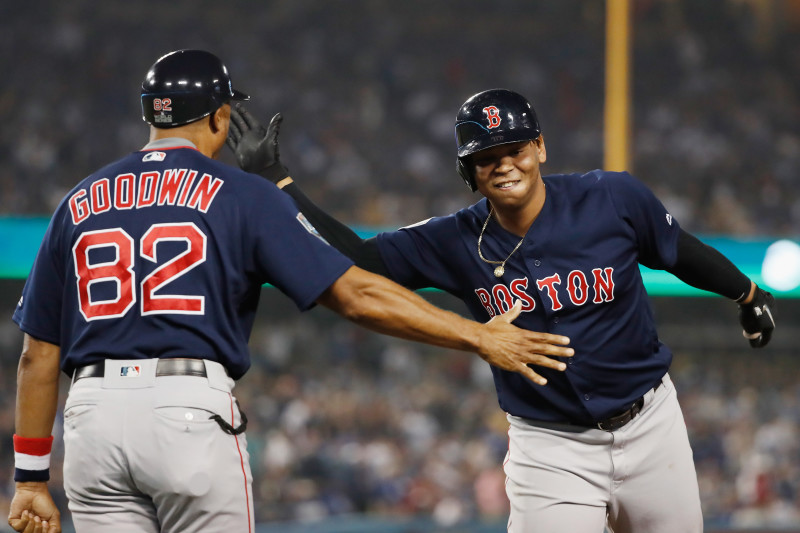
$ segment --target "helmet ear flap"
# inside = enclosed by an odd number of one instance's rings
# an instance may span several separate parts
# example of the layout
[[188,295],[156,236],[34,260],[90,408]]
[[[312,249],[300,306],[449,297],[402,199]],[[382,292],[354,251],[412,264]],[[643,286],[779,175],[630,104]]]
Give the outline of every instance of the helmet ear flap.
[[459,175],[460,175],[472,192],[476,192],[477,188],[476,182],[474,174],[468,164],[465,163],[462,158],[457,158],[457,171]]

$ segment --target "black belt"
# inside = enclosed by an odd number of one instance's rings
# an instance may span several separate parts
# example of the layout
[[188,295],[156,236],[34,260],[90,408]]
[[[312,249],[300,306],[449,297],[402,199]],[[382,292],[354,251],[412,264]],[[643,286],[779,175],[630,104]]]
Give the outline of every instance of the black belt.
[[[158,359],[156,371],[156,376],[186,376],[207,377],[206,369],[204,361],[199,359],[175,358],[169,359]],[[104,377],[105,373],[105,363],[102,362],[80,367],[74,371],[73,383],[83,378],[96,377]],[[239,407],[238,401],[236,401],[237,408],[239,408],[241,419],[241,425],[235,428],[223,420],[221,416],[214,414],[209,418],[216,421],[223,431],[232,435],[238,435],[244,432],[247,426],[247,418],[245,414]]]
[[[642,396],[627,410],[619,414],[599,422],[597,422],[597,427],[602,430],[607,431],[614,431],[624,426],[639,414],[644,404],[644,396]],[[651,389],[654,391],[658,389],[661,384],[661,380]]]
[[[199,359],[171,358],[169,359],[159,359],[156,371],[156,376],[188,376],[207,377],[204,361]],[[80,367],[74,371],[73,383],[83,378],[96,377],[103,377],[105,373],[105,364],[102,362]]]

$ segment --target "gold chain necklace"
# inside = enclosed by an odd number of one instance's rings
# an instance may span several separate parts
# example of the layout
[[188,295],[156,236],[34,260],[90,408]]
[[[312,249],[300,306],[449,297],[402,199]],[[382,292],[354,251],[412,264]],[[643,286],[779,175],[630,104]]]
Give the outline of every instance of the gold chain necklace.
[[495,264],[499,265],[494,270],[494,276],[498,278],[502,277],[505,271],[504,266],[510,257],[519,249],[525,238],[525,236],[523,236],[514,248],[505,259],[501,261],[491,260],[487,260],[483,255],[481,251],[481,244],[484,233],[490,219],[493,213],[493,206],[491,206],[487,218],[482,227],[478,240],[478,254],[481,260],[488,264]]

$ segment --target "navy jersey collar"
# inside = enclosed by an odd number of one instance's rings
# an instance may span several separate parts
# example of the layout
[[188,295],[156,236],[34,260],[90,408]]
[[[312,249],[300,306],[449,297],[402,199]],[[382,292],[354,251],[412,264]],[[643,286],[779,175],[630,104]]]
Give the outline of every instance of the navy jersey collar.
[[[550,235],[554,220],[552,213],[554,204],[557,200],[554,196],[550,180],[545,180],[548,190],[544,204],[540,213],[529,229],[525,237],[527,244],[535,241],[541,241],[545,239]],[[488,224],[486,231],[493,234],[504,242],[517,244],[519,236],[504,229],[497,221],[493,219]],[[476,203],[472,206],[475,214],[479,221],[479,226],[482,225],[489,213],[489,206],[487,198],[483,197]]]

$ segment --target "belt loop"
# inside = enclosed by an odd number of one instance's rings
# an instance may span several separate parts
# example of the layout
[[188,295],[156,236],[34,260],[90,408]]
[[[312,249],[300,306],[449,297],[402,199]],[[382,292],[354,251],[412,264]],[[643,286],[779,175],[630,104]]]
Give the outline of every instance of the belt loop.
[[204,363],[209,387],[215,389],[225,392],[231,392],[235,382],[229,376],[224,366],[219,363],[209,360],[203,360]]
[[642,398],[641,398],[635,402],[631,408],[631,420],[637,416],[641,411],[643,407],[645,401],[643,396]]

